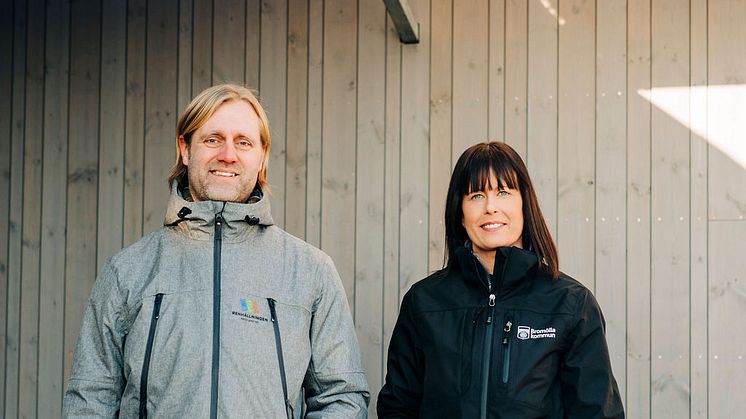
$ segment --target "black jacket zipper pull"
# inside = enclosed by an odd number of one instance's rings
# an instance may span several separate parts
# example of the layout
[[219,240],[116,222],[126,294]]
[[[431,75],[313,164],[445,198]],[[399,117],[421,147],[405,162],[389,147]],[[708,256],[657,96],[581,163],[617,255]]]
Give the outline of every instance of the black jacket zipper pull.
[[[495,294],[490,294],[489,299],[489,304],[488,302],[489,307],[495,307]],[[488,315],[486,323],[491,324],[493,320],[493,318],[494,310],[490,310],[489,314]]]
[[506,346],[509,342],[509,334],[511,330],[512,326],[512,321],[508,320],[505,325],[503,329],[503,337],[502,344]]

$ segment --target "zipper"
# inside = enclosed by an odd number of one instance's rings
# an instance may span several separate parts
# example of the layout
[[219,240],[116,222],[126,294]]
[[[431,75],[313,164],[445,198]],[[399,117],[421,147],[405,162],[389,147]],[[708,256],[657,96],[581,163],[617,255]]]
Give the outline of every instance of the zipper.
[[147,386],[150,362],[152,354],[153,341],[160,312],[161,303],[164,296],[164,293],[157,293],[155,297],[154,305],[149,329],[145,352],[142,370],[140,388],[139,417],[143,419],[147,418]]
[[281,381],[283,390],[284,402],[288,419],[293,419],[294,415],[292,405],[288,398],[288,394],[286,376],[284,364],[284,358],[282,350],[281,336],[279,328],[279,323],[276,314],[275,300],[271,298],[267,298],[270,310],[271,321],[273,325],[278,362]]
[[211,394],[210,415],[212,419],[217,419],[218,388],[220,345],[220,315],[221,293],[221,260],[222,238],[222,227],[224,220],[222,214],[218,213],[215,219],[215,230],[213,260],[213,325],[212,348]]
[[510,333],[513,325],[512,320],[512,316],[508,316],[505,324],[503,330],[503,336],[502,340],[503,350],[503,361],[502,380],[503,384],[507,384],[509,377],[510,360],[511,346]]
[[490,293],[488,303],[489,310],[486,322],[486,330],[484,344],[482,364],[482,380],[481,393],[480,418],[487,419],[487,401],[489,381],[490,365],[493,338],[494,334],[494,323],[493,319],[495,312],[495,303],[496,295],[491,291],[492,286],[491,281],[488,281]]

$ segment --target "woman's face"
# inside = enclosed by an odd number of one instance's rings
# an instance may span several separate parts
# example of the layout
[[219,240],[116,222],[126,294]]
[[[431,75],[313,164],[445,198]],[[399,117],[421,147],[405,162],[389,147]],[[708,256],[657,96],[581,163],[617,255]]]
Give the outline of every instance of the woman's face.
[[463,217],[462,223],[473,246],[472,250],[485,262],[492,261],[494,257],[493,251],[498,247],[506,247],[513,246],[522,248],[523,215],[522,210],[522,199],[520,191],[516,189],[510,189],[506,186],[502,189],[497,188],[498,183],[493,173],[490,177],[491,190],[474,191],[464,196],[462,203]]

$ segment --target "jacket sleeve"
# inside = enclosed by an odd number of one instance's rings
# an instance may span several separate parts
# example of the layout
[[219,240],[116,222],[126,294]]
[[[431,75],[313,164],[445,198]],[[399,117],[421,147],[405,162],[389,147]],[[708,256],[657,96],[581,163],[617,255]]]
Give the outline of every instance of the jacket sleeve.
[[367,408],[370,396],[366,377],[362,367],[360,351],[345,293],[339,276],[331,260],[326,256],[317,273],[321,282],[321,291],[315,302],[312,316],[310,333],[311,351],[311,361],[304,380],[304,387],[306,392],[307,418],[367,418]]
[[95,283],[84,314],[82,325],[73,360],[71,374],[63,401],[63,417],[86,418],[114,418],[118,416],[122,392],[126,383],[123,376],[122,355],[124,335],[120,320],[122,307],[117,286],[117,279],[112,267],[108,262]]
[[379,418],[418,418],[422,399],[424,368],[424,363],[413,312],[413,294],[410,289],[403,299],[398,318],[389,345],[386,380],[377,400],[377,411]]
[[602,313],[595,299],[587,289],[584,295],[580,297],[577,309],[578,321],[570,337],[569,347],[563,359],[560,374],[563,402],[566,418],[624,418],[624,412],[617,384],[612,373],[605,333],[605,324]]

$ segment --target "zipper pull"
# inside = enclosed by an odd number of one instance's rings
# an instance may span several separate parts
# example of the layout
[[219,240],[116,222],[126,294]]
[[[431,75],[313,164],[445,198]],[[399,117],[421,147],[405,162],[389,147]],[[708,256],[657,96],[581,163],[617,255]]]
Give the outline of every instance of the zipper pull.
[[[488,302],[489,307],[494,307],[495,305],[495,294],[490,294],[489,297],[489,304]],[[486,323],[491,325],[493,318],[492,320],[493,313],[494,315],[494,310],[490,310],[490,312],[488,315]]]
[[270,310],[270,317],[272,322],[276,322],[276,315],[275,300],[271,298],[267,298]]
[[508,320],[505,325],[503,329],[503,338],[502,342],[503,346],[508,344],[509,333],[511,330],[512,325],[512,321]]

